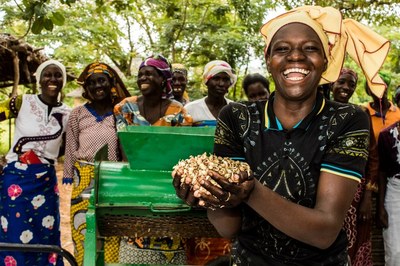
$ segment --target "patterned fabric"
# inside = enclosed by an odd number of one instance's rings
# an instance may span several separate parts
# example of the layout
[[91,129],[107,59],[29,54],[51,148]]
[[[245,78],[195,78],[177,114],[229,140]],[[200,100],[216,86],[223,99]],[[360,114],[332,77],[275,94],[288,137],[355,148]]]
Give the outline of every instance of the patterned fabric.
[[351,69],[347,68],[342,68],[340,72],[339,77],[345,74],[348,74],[354,77],[355,78],[355,82],[356,84],[358,80],[358,76],[356,72]]
[[167,59],[160,55],[155,55],[157,56],[151,56],[144,60],[141,64],[139,68],[140,69],[143,67],[147,66],[151,66],[157,69],[162,75],[165,79],[165,85],[162,98],[167,99],[172,97],[172,77],[171,66]]
[[[20,107],[18,118],[16,119],[14,136],[12,148],[6,155],[6,159],[8,163],[18,160],[20,154],[32,149],[42,162],[48,162],[47,158],[54,161],[58,158],[60,147],[62,143],[62,138],[61,133],[65,132],[65,126],[68,120],[71,109],[64,104],[52,107],[50,113],[48,111],[50,107],[41,101],[37,95],[23,95],[21,109]],[[33,141],[25,142],[23,146],[19,147],[16,146],[20,139],[25,138],[30,136],[43,138],[39,141]],[[47,139],[47,137],[58,133],[58,136],[54,139]],[[18,153],[14,151],[14,147],[19,148],[17,149]]]
[[74,175],[74,165],[77,160],[81,160],[90,162],[94,162],[94,157],[98,150],[106,144],[108,145],[108,160],[113,161],[118,161],[120,158],[118,138],[116,132],[115,119],[112,113],[101,117],[87,104],[74,108],[71,113],[66,130],[66,143],[63,178],[63,182],[70,184]]
[[237,80],[237,76],[233,73],[233,71],[231,67],[227,62],[220,60],[213,60],[205,65],[203,73],[203,81],[205,85],[208,81],[210,79],[216,75],[222,72],[227,74],[230,76],[231,82],[231,87],[235,84]]
[[[25,164],[18,162],[13,162],[7,164],[0,179],[0,215],[1,221],[0,242],[12,243],[60,245],[60,231],[59,226],[60,222],[59,211],[59,193],[57,185],[57,179],[54,166],[47,164]],[[50,265],[63,265],[62,256],[58,257],[57,254],[41,253],[15,252],[0,252],[0,265]]]
[[384,209],[386,210],[388,218],[388,227],[383,230],[382,234],[384,242],[385,258],[385,265],[392,266],[399,265],[400,261],[400,200],[400,141],[399,122],[396,122],[385,129],[380,133],[378,142],[379,158],[379,168],[383,178],[386,178],[387,182],[384,200]]
[[346,53],[362,68],[368,84],[374,94],[381,98],[387,86],[377,74],[381,68],[390,48],[390,42],[386,39],[360,23],[352,19],[343,19],[340,11],[331,7],[309,6],[302,6],[288,11],[270,20],[262,26],[261,31],[266,43],[265,52],[267,54],[271,41],[276,33],[284,26],[291,23],[301,23],[310,27],[316,32],[320,39],[324,48],[324,53],[327,60],[327,67],[320,80],[320,84],[332,83],[338,79]]
[[362,179],[358,186],[355,196],[347,213],[344,224],[344,228],[346,232],[348,241],[348,254],[351,260],[351,266],[373,266],[372,255],[372,248],[371,235],[372,225],[370,221],[364,221],[360,219],[359,215],[360,206],[364,192],[365,194],[366,179]]
[[181,73],[185,76],[187,77],[188,73],[187,69],[183,64],[177,63],[175,63],[171,65],[173,74],[175,72]]
[[108,65],[104,63],[98,62],[88,64],[78,78],[77,83],[85,88],[85,82],[92,74],[97,73],[102,73],[107,75],[113,81],[114,87],[111,88],[111,100],[113,104],[117,104],[123,99],[130,96],[130,94],[118,74],[113,68]]
[[113,236],[111,237],[106,237],[104,244],[104,248],[105,252],[104,255],[104,259],[105,263],[119,263],[119,257],[120,241],[120,237],[118,236]]
[[[321,171],[326,171],[358,182],[364,174],[368,152],[368,117],[365,112],[355,106],[342,104],[325,100],[322,95],[318,94],[315,106],[311,113],[307,116],[291,131],[285,131],[273,111],[274,92],[267,103],[261,102],[232,103],[221,110],[216,130],[214,149],[215,155],[243,159],[249,164],[255,176],[260,182],[288,200],[310,208],[314,208],[318,179]],[[341,231],[336,240],[329,248],[322,250],[308,245],[292,238],[275,228],[246,205],[242,206],[242,229],[234,243],[232,249],[234,260],[238,265],[347,265],[347,238],[345,232]],[[304,143],[307,143],[307,149],[304,149]]]
[[227,239],[221,238],[191,238],[186,240],[186,244],[187,264],[190,265],[206,265],[212,261],[225,256],[230,257],[231,247],[231,241]]
[[[114,112],[117,122],[117,129],[120,130],[128,125],[145,126],[150,126],[150,124],[140,113],[138,103],[137,105],[138,98],[137,96],[133,96],[125,99],[118,104],[114,108]],[[185,108],[177,101],[172,100],[163,116],[151,126],[167,126],[192,125],[192,118],[187,113]]]
[[[185,252],[183,249],[182,239],[173,239],[169,237],[165,237],[161,242],[159,238],[150,237],[138,238],[129,240],[128,238],[122,238],[120,246],[119,257],[120,263],[161,264],[165,264],[169,263],[174,264],[186,264],[186,259]],[[115,106],[114,111],[117,121],[117,129],[119,130],[127,126],[149,126],[150,124],[140,113],[137,102],[138,98],[136,95],[123,100],[121,103]],[[163,117],[150,126],[172,126],[186,125],[189,126],[192,124],[192,118],[187,114],[185,109],[182,104],[173,100],[169,100],[171,101]]]
[[[85,216],[88,208],[89,202],[87,195],[90,194],[90,191],[94,184],[94,166],[93,164],[81,161],[75,162],[74,174],[74,182],[72,190],[71,201],[71,208],[70,215],[72,239],[74,244],[74,255],[78,265],[82,265],[84,256],[84,243],[86,228],[86,218]],[[82,194],[86,194],[86,197],[82,198]]]
[[400,133],[398,129],[399,120],[391,125],[385,129],[380,133],[378,141],[379,163],[379,170],[385,173],[387,178],[396,176],[396,177],[400,176]]
[[121,238],[119,258],[119,263],[161,265],[167,264],[176,265],[187,265],[186,256],[181,239],[174,239],[169,237],[159,238],[150,237],[133,239],[126,237]]

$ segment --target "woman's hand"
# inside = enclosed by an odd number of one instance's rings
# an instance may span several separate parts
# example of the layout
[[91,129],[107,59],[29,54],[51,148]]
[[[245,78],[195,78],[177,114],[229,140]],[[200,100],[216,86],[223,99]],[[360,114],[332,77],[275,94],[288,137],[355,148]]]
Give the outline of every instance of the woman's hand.
[[181,182],[182,177],[181,176],[178,172],[174,170],[172,173],[173,181],[173,185],[175,189],[176,193],[177,196],[190,206],[198,206],[199,201],[194,195],[193,187],[192,187],[190,179],[185,179],[184,182]]
[[388,215],[386,210],[384,206],[379,206],[378,204],[377,209],[377,226],[381,228],[387,228],[388,226]]
[[372,191],[368,190],[365,190],[363,197],[360,204],[358,217],[361,221],[365,222],[370,221],[372,217],[372,198],[371,200],[372,195]]
[[241,172],[239,176],[239,183],[233,183],[229,182],[226,178],[213,171],[209,171],[209,176],[221,186],[220,188],[209,181],[205,180],[201,181],[202,187],[206,189],[206,193],[200,190],[196,190],[194,193],[194,197],[199,198],[199,205],[208,208],[212,209],[221,208],[232,208],[237,206],[244,201],[247,200],[254,187],[255,182],[251,173],[250,175],[246,172]]

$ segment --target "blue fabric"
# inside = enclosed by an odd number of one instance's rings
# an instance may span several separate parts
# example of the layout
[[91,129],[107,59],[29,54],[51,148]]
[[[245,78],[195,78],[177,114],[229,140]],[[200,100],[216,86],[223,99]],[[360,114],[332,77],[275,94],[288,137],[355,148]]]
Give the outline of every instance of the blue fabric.
[[[18,162],[12,162],[5,167],[3,173],[0,178],[0,215],[1,221],[0,242],[13,243],[60,245],[60,232],[59,201],[56,172],[53,165],[45,164],[33,164],[29,165]],[[63,265],[62,257],[54,258],[55,254],[43,253],[13,252],[0,252],[0,265],[14,265],[9,263],[15,261],[17,265],[55,265]]]
[[198,127],[213,126],[215,127],[217,123],[217,121],[215,120],[202,120],[204,121],[200,121],[193,123],[193,126]]

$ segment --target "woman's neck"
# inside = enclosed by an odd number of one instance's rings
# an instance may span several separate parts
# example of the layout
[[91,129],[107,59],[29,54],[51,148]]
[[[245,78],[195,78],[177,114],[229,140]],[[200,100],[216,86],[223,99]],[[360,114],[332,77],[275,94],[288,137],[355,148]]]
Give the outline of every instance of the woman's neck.
[[289,130],[293,129],[293,127],[310,114],[314,107],[316,102],[316,98],[312,98],[304,102],[300,102],[286,101],[276,95],[273,104],[273,109],[276,116],[279,120],[282,125],[285,129]]
[[103,115],[113,110],[113,104],[109,101],[99,101],[97,102],[92,102],[88,103],[90,107],[91,107],[95,110],[98,115]]
[[39,97],[39,99],[44,103],[47,105],[52,106],[56,106],[60,105],[60,101],[59,103],[57,97],[49,97],[42,94],[41,94],[37,96]]

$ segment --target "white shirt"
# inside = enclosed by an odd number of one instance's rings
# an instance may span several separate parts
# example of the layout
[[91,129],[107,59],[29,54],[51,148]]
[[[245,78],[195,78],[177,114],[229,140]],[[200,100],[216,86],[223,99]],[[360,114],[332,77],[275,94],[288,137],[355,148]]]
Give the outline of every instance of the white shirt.
[[[185,106],[186,111],[192,116],[194,122],[212,121],[216,121],[217,118],[212,114],[207,105],[205,102],[205,97],[188,103]],[[227,103],[228,104],[233,101],[229,99],[225,98],[225,99]]]
[[[60,147],[62,143],[62,133],[64,133],[71,109],[63,103],[61,106],[53,107],[49,115],[48,114],[48,110],[49,106],[42,102],[37,95],[23,95],[22,104],[15,122],[15,130],[12,148],[11,148],[6,157],[8,163],[18,160],[18,154],[14,152],[14,148],[21,138],[32,137],[44,137],[54,135],[61,130],[61,134],[57,138],[49,140],[41,140],[29,141],[24,144],[21,149],[22,153],[32,149],[39,158],[47,158],[52,160],[56,160],[58,156]],[[60,113],[62,117],[60,124],[52,114]]]

